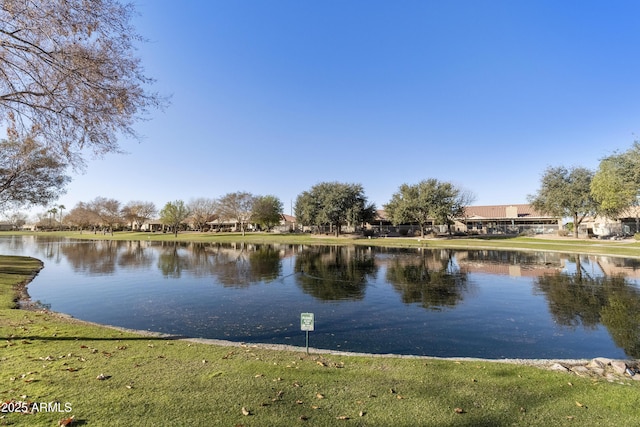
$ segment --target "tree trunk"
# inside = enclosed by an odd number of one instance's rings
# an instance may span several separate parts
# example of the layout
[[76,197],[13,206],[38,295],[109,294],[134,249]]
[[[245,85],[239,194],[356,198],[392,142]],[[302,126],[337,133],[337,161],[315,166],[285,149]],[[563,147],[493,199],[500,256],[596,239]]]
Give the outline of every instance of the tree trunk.
[[578,214],[577,212],[573,214],[574,218],[574,231],[574,238],[578,238],[578,225],[579,227],[578,220]]

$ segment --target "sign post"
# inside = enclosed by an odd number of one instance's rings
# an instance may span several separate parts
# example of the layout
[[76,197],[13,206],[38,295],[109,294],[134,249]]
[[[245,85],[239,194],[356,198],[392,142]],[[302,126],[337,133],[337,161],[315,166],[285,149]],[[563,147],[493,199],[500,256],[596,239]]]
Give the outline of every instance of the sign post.
[[309,354],[309,331],[314,331],[314,313],[301,313],[301,330],[306,332],[306,353]]

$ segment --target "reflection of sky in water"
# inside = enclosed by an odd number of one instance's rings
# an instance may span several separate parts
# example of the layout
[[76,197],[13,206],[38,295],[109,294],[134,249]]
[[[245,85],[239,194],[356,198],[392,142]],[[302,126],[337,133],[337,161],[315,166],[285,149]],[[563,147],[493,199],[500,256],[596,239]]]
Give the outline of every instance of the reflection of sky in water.
[[[300,312],[315,312],[315,331],[310,333],[310,346],[321,348],[380,353],[397,353],[442,356],[549,358],[625,357],[625,351],[613,342],[608,329],[601,324],[587,327],[561,325],[550,313],[550,294],[536,287],[536,277],[542,274],[576,271],[575,256],[553,254],[441,251],[420,253],[414,250],[357,249],[364,260],[351,272],[354,281],[365,278],[357,298],[332,300],[325,295],[345,277],[325,265],[356,249],[318,249],[310,255],[297,245],[261,252],[251,245],[243,249],[219,247],[196,250],[188,245],[177,248],[143,243],[114,243],[108,247],[102,242],[46,242],[27,237],[17,239],[1,237],[0,253],[31,255],[44,261],[45,267],[28,289],[32,299],[50,305],[52,310],[68,313],[82,319],[125,327],[189,336],[304,346],[304,332],[300,332]],[[585,274],[600,277],[604,270],[626,271],[635,278],[638,264],[608,258],[584,256],[579,269]],[[447,289],[444,297],[432,294],[433,285],[451,279],[455,290]],[[635,279],[625,282],[630,295],[637,295],[637,285]],[[432,282],[429,286],[415,285],[415,275]],[[335,280],[328,288],[321,276]],[[348,271],[354,264],[345,264]]]

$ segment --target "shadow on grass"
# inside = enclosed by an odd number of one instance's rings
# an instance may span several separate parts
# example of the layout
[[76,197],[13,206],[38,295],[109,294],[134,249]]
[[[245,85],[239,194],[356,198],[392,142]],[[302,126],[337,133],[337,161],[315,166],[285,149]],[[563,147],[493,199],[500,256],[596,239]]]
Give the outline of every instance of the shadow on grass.
[[149,335],[149,336],[142,335],[138,337],[63,337],[39,336],[27,335],[19,336],[14,335],[7,337],[0,337],[0,340],[13,341],[79,341],[83,340],[90,341],[147,341],[152,340],[161,341],[185,339],[190,337],[176,335],[158,336]]

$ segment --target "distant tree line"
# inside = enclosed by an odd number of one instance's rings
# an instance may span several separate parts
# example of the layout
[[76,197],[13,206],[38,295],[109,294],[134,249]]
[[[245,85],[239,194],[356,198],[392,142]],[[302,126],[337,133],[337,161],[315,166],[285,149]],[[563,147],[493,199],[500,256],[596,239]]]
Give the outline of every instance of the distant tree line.
[[[66,208],[62,205],[53,208],[40,215],[39,227],[53,229],[65,227],[81,230],[111,232],[121,229],[137,230],[150,221],[158,219],[163,226],[177,234],[187,221],[194,230],[201,231],[211,228],[211,222],[220,219],[226,221],[236,221],[243,233],[249,223],[257,225],[267,230],[280,223],[283,206],[280,200],[272,195],[256,196],[246,192],[229,193],[218,199],[208,198],[197,198],[186,203],[181,200],[168,202],[159,210],[153,202],[134,200],[123,205],[120,201],[110,198],[98,197],[88,202],[79,202],[62,218],[62,210]],[[22,225],[27,221],[23,215],[19,215]],[[60,213],[60,217],[56,218],[56,213]]]
[[[215,220],[231,222],[244,234],[250,223],[268,231],[282,220],[283,204],[275,195],[257,196],[247,192],[227,193],[218,199],[198,198],[186,203],[181,200],[169,202],[159,211],[151,202],[133,201],[123,205],[117,200],[98,197],[92,201],[79,203],[66,214],[64,223],[78,229],[111,230],[122,227],[138,229],[146,222],[157,217],[169,229],[176,233],[187,219],[193,229],[202,231],[209,228]],[[636,142],[628,151],[613,154],[601,160],[598,170],[593,171],[583,167],[549,167],[543,173],[538,191],[528,197],[531,204],[539,212],[563,218],[571,218],[574,235],[578,236],[578,227],[587,216],[603,215],[616,220],[630,208],[640,206],[640,143]],[[298,195],[295,204],[295,217],[298,225],[317,230],[326,230],[338,236],[346,225],[354,229],[376,220],[376,206],[368,201],[362,185],[357,183],[321,182]],[[383,205],[388,219],[395,225],[409,223],[419,225],[422,237],[433,224],[446,225],[450,234],[454,219],[464,216],[464,209],[472,203],[475,196],[469,191],[452,183],[430,178],[415,184],[402,184],[389,202]],[[46,212],[44,223],[55,225],[57,209],[61,209],[59,224],[62,220],[62,209],[55,207]],[[24,223],[24,217],[17,212],[9,217]],[[8,201],[12,198],[5,193]],[[62,178],[61,185],[67,182]]]

